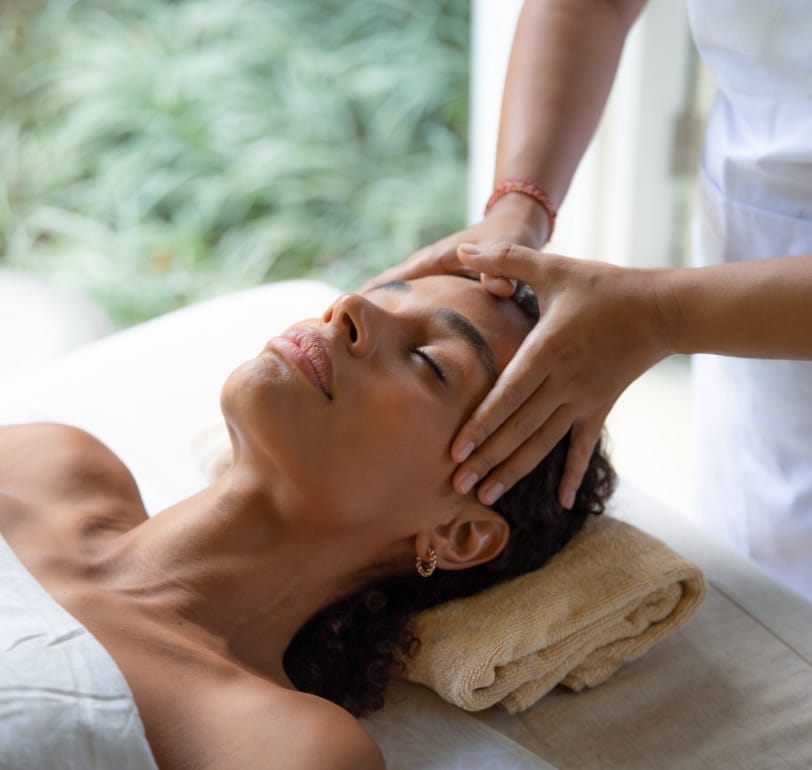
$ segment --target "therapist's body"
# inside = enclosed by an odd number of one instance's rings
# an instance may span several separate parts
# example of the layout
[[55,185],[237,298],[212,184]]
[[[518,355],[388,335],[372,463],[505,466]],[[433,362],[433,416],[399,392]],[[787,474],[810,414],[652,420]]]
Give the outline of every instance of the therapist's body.
[[[698,514],[710,531],[763,564],[771,573],[812,599],[812,363],[796,359],[812,358],[812,41],[812,12],[806,0],[689,0],[689,14],[696,45],[720,89],[710,115],[702,158],[694,246],[695,264],[713,269],[648,273],[525,253],[487,247],[501,240],[539,249],[549,237],[555,216],[603,109],[627,33],[645,2],[636,0],[527,0],[520,17],[506,81],[495,180],[526,179],[547,205],[522,192],[504,194],[495,201],[482,222],[416,253],[394,275],[473,270],[525,280],[535,287],[548,314],[455,441],[452,452],[462,464],[454,476],[458,489],[478,482],[481,500],[500,495],[572,425],[574,443],[559,495],[565,503],[577,486],[584,460],[613,401],[634,378],[669,352],[711,352],[740,357],[699,356],[694,360],[695,406],[702,437],[698,446]],[[686,324],[663,339],[661,319]],[[484,255],[457,250],[464,241],[481,245]],[[488,282],[494,292],[510,291],[501,282]],[[691,345],[674,343],[679,334],[687,334]]]

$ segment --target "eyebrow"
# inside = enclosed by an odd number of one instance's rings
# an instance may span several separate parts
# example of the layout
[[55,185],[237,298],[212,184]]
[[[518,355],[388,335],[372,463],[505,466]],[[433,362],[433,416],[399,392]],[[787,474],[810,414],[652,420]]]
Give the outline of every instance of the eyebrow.
[[[482,364],[491,383],[497,379],[498,375],[496,367],[494,353],[482,334],[470,320],[455,310],[448,308],[440,308],[437,314],[444,325],[457,336],[464,340],[475,353]],[[408,282],[400,280],[392,280],[376,286],[371,290],[386,289],[401,292],[410,292],[412,287]]]

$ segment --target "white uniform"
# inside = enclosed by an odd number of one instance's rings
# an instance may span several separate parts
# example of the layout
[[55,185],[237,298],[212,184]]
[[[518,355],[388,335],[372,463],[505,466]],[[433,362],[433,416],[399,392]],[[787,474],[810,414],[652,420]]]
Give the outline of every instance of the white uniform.
[[[689,0],[689,15],[697,46],[719,89],[709,120],[701,165],[698,213],[694,233],[696,263],[704,264],[812,253],[812,3],[806,0]],[[771,573],[812,600],[812,362],[768,361],[697,355],[693,368],[698,447],[698,517],[713,533],[762,564]]]

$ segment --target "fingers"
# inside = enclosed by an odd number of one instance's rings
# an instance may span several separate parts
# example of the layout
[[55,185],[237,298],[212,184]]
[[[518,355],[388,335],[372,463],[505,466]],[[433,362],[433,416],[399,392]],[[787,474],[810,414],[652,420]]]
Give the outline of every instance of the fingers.
[[565,468],[558,489],[558,499],[563,508],[569,509],[573,507],[577,493],[589,464],[593,452],[601,433],[605,417],[602,411],[600,414],[584,421],[577,422],[573,425]]
[[499,297],[503,297],[507,298],[512,296],[516,288],[517,283],[515,279],[511,279],[498,276],[494,276],[483,273],[480,276],[481,284],[492,294]]
[[462,264],[456,254],[458,240],[447,239],[416,251],[405,261],[387,269],[377,276],[365,282],[359,291],[367,291],[390,281],[400,280],[405,281],[438,274],[452,274],[478,277],[478,271]]
[[[451,451],[452,457],[456,462],[461,463],[509,418],[523,406],[534,393],[540,393],[548,372],[537,363],[543,360],[540,350],[544,343],[537,326],[524,340],[489,392],[463,426],[452,443]],[[550,412],[543,411],[543,403],[530,404],[530,409],[537,407],[536,413],[526,410],[526,415],[514,418],[514,425],[524,421],[528,428],[522,438],[527,438],[548,416]],[[519,444],[518,440],[498,461],[503,459]]]
[[[561,407],[554,412],[539,431],[532,434],[530,438],[521,444],[505,461],[493,468],[477,490],[478,499],[485,505],[491,505],[502,495],[537,466],[541,458],[545,457],[556,445],[571,427],[572,420],[568,409]],[[491,464],[491,459],[487,457],[488,448],[486,443],[477,457],[472,456],[471,462],[476,464],[483,460],[483,466]],[[458,485],[458,477],[463,478],[466,471],[462,465],[453,478],[455,489]]]
[[[468,457],[455,473],[452,482],[458,492],[465,494],[491,471],[509,458],[513,459],[518,453],[536,452],[535,461],[526,470],[532,467],[553,447],[555,442],[548,445],[558,423],[553,421],[553,414],[557,412],[559,421],[566,422],[561,407],[555,408],[561,402],[550,397],[550,383],[544,383],[530,398],[524,401],[514,413]],[[527,463],[519,462],[508,467],[507,472],[490,476],[489,481],[501,481],[506,490],[515,482],[509,471]]]
[[[360,291],[366,291],[388,281],[397,280],[410,280],[436,274],[456,274],[474,277],[482,273],[492,277],[505,276],[508,280],[517,278],[529,283],[533,280],[532,264],[534,259],[538,262],[538,252],[521,246],[510,246],[496,242],[512,235],[521,239],[521,233],[494,229],[493,222],[484,221],[462,232],[456,233],[413,253],[407,260],[384,271],[379,275],[363,284]],[[498,296],[511,296],[515,285],[508,291],[509,284],[501,280],[483,282],[488,289]],[[466,243],[460,248],[460,241],[475,241],[491,244],[483,246]],[[473,263],[478,260],[491,266],[481,270]],[[462,252],[457,253],[459,248],[467,249],[465,258],[461,260]]]
[[475,271],[461,264],[457,256],[456,250],[457,240],[445,239],[434,244],[423,248],[417,251],[402,266],[407,269],[404,281],[436,274],[449,273],[462,273],[475,276]]
[[452,482],[457,491],[465,495],[479,478],[486,478],[477,491],[478,500],[486,505],[493,505],[500,497],[534,469],[553,449],[562,438],[571,430],[570,443],[564,469],[557,493],[559,502],[564,508],[571,509],[597,443],[606,417],[603,411],[587,420],[573,424],[569,410],[560,406],[536,433],[524,442],[503,462],[493,467],[493,457],[498,456],[502,453],[488,446],[489,442],[455,473]]
[[365,282],[359,291],[365,292],[390,281],[403,281],[415,279],[431,273],[430,267],[431,263],[421,252],[417,252],[407,260],[402,263],[393,266],[385,270],[381,273]]
[[457,250],[458,259],[464,265],[478,272],[496,276],[502,276],[523,281],[532,285],[538,280],[542,264],[540,252],[521,246],[513,244],[495,244],[482,246],[463,242]]

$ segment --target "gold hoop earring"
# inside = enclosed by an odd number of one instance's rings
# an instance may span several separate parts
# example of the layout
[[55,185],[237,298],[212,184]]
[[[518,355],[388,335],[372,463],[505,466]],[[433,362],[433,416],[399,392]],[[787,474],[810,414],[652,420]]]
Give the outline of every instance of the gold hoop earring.
[[425,561],[419,556],[416,557],[416,570],[421,577],[428,578],[434,573],[437,565],[437,554],[431,546],[429,546],[427,552],[427,561]]

